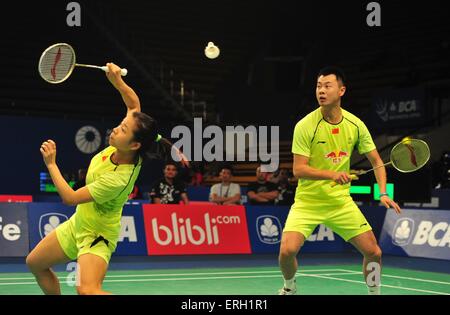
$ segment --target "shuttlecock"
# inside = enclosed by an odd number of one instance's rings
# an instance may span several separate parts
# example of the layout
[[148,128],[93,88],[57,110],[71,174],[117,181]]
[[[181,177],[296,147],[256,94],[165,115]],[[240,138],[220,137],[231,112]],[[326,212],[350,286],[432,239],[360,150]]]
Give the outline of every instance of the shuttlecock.
[[208,44],[205,49],[205,55],[210,59],[214,59],[218,57],[220,53],[220,49],[216,46],[215,46],[213,42],[208,42]]

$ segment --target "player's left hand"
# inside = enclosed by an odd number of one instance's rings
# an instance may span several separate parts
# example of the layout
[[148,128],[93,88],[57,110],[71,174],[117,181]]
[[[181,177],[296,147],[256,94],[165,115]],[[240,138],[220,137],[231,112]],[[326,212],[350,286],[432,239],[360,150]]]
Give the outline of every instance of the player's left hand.
[[40,148],[40,151],[43,157],[45,163],[47,167],[52,164],[56,164],[56,143],[52,140],[48,140],[44,142],[43,142]]
[[380,199],[380,200],[387,209],[392,208],[399,214],[401,213],[401,209],[397,203],[389,198],[388,196],[382,196]]

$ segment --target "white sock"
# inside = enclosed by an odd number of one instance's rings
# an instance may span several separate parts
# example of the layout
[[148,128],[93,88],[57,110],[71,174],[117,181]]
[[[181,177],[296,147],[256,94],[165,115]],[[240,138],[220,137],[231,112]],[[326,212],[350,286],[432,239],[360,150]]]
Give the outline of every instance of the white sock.
[[291,290],[295,288],[296,286],[295,276],[291,279],[284,279],[284,287]]
[[368,287],[368,295],[381,295],[381,287],[379,286],[375,286],[369,287],[368,285],[367,289]]

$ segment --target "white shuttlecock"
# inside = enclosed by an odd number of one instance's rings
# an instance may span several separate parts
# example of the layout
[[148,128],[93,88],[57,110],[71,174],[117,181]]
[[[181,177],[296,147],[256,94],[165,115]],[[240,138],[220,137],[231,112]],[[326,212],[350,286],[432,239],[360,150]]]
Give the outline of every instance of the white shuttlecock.
[[214,59],[218,57],[220,53],[220,49],[216,46],[215,46],[213,42],[208,42],[208,44],[206,47],[204,52],[205,52],[206,57],[207,57],[210,59]]

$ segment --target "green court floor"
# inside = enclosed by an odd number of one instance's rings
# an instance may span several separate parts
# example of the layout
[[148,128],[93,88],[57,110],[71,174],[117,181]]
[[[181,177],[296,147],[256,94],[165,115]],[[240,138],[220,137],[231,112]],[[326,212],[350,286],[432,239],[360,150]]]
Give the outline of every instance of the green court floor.
[[[274,295],[282,285],[281,273],[277,267],[253,267],[251,268],[223,268],[136,270],[109,271],[104,281],[104,289],[115,294],[126,295],[261,295]],[[360,265],[328,265],[324,266],[308,266],[300,269],[297,276],[298,294],[305,295],[313,294],[324,295],[365,295],[367,291],[363,278]],[[382,295],[450,295],[450,274],[385,267],[383,271],[382,282]],[[32,275],[28,273],[0,273],[0,295],[42,294]],[[61,282],[62,294],[76,294],[73,275],[67,272],[58,272],[58,276]]]

